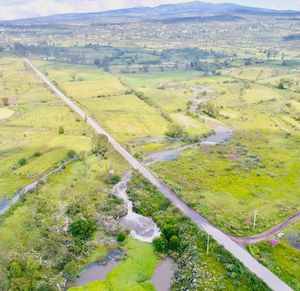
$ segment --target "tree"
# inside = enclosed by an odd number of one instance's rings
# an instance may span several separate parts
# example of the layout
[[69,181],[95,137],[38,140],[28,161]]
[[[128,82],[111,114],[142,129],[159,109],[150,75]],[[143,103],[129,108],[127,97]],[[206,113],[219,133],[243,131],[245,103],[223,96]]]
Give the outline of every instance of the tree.
[[64,134],[64,127],[62,126],[60,126],[58,131],[60,135],[61,134]]
[[77,262],[73,261],[71,261],[65,266],[64,271],[64,275],[67,279],[72,280],[76,279],[79,274],[80,270],[79,264]]
[[124,242],[126,238],[126,233],[122,232],[120,232],[117,236],[117,241],[120,243]]
[[172,123],[172,124],[169,125],[168,129],[165,134],[167,136],[171,138],[180,138],[186,135],[185,131],[183,129],[180,125]]
[[23,158],[19,160],[18,163],[20,166],[23,166],[27,164],[27,160],[24,158]]
[[70,231],[72,235],[75,239],[82,240],[90,240],[93,236],[94,232],[98,229],[97,228],[95,221],[86,219],[79,219],[71,224],[70,227]]
[[278,85],[278,89],[283,90],[285,89],[284,80],[282,79]]
[[76,155],[76,151],[72,150],[69,150],[67,153],[67,157],[71,159],[75,157]]
[[9,106],[9,99],[7,97],[3,97],[2,100],[2,104],[4,107]]
[[180,246],[180,242],[179,238],[175,235],[171,237],[169,241],[169,245],[170,249],[174,250],[178,250]]
[[107,155],[109,148],[108,144],[108,140],[106,136],[102,135],[98,136],[96,136],[92,141],[92,153],[94,154],[102,159],[107,159]]
[[164,236],[159,236],[161,237],[156,238],[153,240],[153,244],[155,251],[159,252],[160,253],[166,253],[167,249],[167,242]]

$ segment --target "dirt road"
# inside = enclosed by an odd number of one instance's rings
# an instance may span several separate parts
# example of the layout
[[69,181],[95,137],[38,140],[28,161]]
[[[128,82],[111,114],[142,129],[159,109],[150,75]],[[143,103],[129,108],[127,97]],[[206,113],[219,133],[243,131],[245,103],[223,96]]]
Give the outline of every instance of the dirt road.
[[269,270],[252,257],[246,250],[221,231],[212,225],[203,217],[179,198],[173,191],[164,184],[145,167],[132,156],[111,136],[103,129],[100,126],[95,120],[91,118],[69,98],[56,88],[47,77],[43,74],[25,57],[24,60],[53,92],[59,97],[75,112],[79,115],[99,134],[105,135],[114,149],[122,155],[130,164],[135,170],[139,171],[141,175],[158,188],[160,192],[182,211],[187,216],[203,230],[210,235],[221,245],[246,266],[251,271],[258,277],[268,285],[271,289],[280,291],[293,290]]

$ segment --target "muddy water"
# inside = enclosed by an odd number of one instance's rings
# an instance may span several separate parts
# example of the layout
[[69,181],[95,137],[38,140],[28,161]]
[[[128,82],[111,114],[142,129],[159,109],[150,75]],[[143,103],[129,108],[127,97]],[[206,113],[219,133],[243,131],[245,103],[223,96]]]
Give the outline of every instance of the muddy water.
[[128,184],[133,174],[127,173],[119,183],[114,186],[112,191],[115,196],[123,200],[127,207],[127,215],[120,220],[123,225],[130,230],[130,234],[132,237],[141,241],[151,243],[155,238],[160,236],[160,230],[152,219],[138,214],[133,211],[133,204],[128,197],[127,192]]
[[97,261],[90,264],[85,267],[82,272],[79,278],[75,280],[67,282],[66,290],[69,288],[88,284],[94,281],[103,280],[105,280],[107,275],[119,264],[118,260],[122,255],[122,250],[117,249],[110,252],[106,259]]
[[166,259],[160,262],[156,268],[155,272],[150,281],[155,287],[157,291],[167,291],[171,289],[172,284],[172,280],[176,271],[178,267],[176,263],[173,259],[169,258],[166,258]]
[[[219,144],[224,143],[229,140],[232,136],[233,135],[233,131],[228,127],[214,123],[213,122],[212,128],[213,128],[215,133],[210,136],[201,142],[201,145],[215,145]],[[207,123],[210,124],[211,124],[211,122]]]
[[191,145],[188,145],[181,147],[177,149],[168,150],[157,152],[151,153],[148,157],[144,159],[144,164],[148,166],[157,162],[162,161],[169,161],[177,159],[180,153],[191,148],[195,146],[195,144]]
[[[160,236],[160,230],[152,219],[138,214],[133,211],[133,204],[130,200],[127,194],[128,183],[130,182],[132,175],[131,173],[127,173],[118,184],[113,187],[112,191],[115,196],[123,200],[126,206],[128,211],[127,215],[120,219],[121,223],[130,230],[130,235],[134,238],[141,241],[151,243],[153,239]],[[119,249],[111,252],[107,258],[103,261],[97,261],[85,267],[79,278],[73,281],[69,281],[67,284],[67,288],[85,285],[98,280],[104,280],[109,273],[118,265],[118,259],[122,253]],[[168,272],[166,275],[166,281],[168,281],[169,274]]]
[[[229,140],[232,136],[233,135],[233,131],[228,127],[224,125],[220,125],[219,123],[212,121],[208,121],[207,124],[214,130],[214,134],[206,138],[202,141],[201,141],[200,145],[215,145],[219,144],[224,143]],[[187,145],[176,149],[166,150],[152,153],[147,157],[143,160],[144,165],[148,166],[158,162],[174,160],[178,158],[180,153],[196,146],[196,144],[190,144],[192,145]]]
[[[151,218],[140,215],[134,212],[133,204],[127,193],[128,185],[132,177],[132,173],[127,173],[118,184],[113,187],[112,192],[115,196],[123,200],[127,208],[127,215],[120,219],[121,223],[130,230],[130,234],[132,237],[141,241],[151,243],[153,239],[160,236],[161,232],[155,223]],[[80,277],[76,280],[68,283],[68,288],[74,286],[81,286],[97,280],[104,280],[106,277],[118,264],[117,260],[114,259],[114,254],[111,259],[108,257],[104,263],[100,261],[91,264],[86,267]],[[171,287],[173,278],[177,268],[176,262],[170,258],[167,258],[159,263],[153,276],[150,281],[155,287],[157,291],[168,291]],[[214,145],[226,142],[231,137],[233,133],[228,127],[215,123],[208,124],[214,129],[215,133],[201,142],[201,145]],[[168,161],[176,159],[182,151],[187,150],[197,145],[189,145],[176,149],[163,151],[150,154],[143,162],[148,165],[160,161]]]

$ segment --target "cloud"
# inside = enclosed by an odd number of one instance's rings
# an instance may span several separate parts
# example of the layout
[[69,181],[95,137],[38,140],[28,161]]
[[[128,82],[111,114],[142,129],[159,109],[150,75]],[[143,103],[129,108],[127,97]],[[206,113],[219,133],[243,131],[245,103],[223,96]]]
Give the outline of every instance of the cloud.
[[[92,12],[129,7],[142,6],[156,6],[162,4],[181,2],[189,2],[193,0],[115,0],[111,1],[99,0],[43,0],[0,0],[0,19],[13,19],[37,16],[42,16],[54,14],[82,12]],[[203,0],[207,2],[219,3],[224,2],[233,2],[238,4],[261,7],[262,6],[277,9],[296,9],[300,10],[300,0],[263,0],[265,1],[257,0]]]

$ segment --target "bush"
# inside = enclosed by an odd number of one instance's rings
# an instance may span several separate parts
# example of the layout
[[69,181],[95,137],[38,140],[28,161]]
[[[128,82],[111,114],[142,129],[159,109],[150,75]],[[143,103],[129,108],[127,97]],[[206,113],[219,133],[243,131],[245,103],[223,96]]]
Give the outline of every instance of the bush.
[[64,134],[64,127],[62,126],[60,126],[58,131],[60,135],[61,134]]
[[34,155],[34,157],[40,157],[42,154],[39,152],[35,152]]
[[64,275],[67,279],[72,280],[76,279],[79,274],[80,270],[79,264],[74,261],[71,261],[65,266],[64,271]]
[[9,99],[5,97],[3,98],[2,99],[2,104],[4,107],[9,106]]
[[102,159],[107,159],[108,150],[109,150],[108,140],[106,136],[102,135],[98,136],[97,135],[94,139],[93,137],[92,153],[101,158]]
[[277,87],[279,88],[277,89],[284,90],[285,88],[284,83],[285,82],[281,81],[280,82]]
[[115,185],[120,182],[121,178],[119,175],[111,175],[106,179],[106,183],[110,185]]
[[179,238],[175,235],[171,237],[169,243],[170,250],[171,249],[176,251],[177,250],[179,250],[180,244]]
[[167,242],[164,236],[160,236],[160,237],[154,239],[153,242],[153,246],[156,252],[162,253],[166,253],[167,251]]
[[67,153],[67,157],[70,158],[74,158],[76,156],[76,152],[73,150],[69,150]]
[[165,135],[171,138],[180,138],[185,136],[186,134],[182,127],[180,125],[176,124],[172,123],[174,124],[169,125],[167,132],[166,131]]
[[124,242],[126,238],[126,234],[123,232],[122,232],[118,234],[117,237],[117,241],[120,243]]
[[97,228],[95,221],[91,220],[79,219],[71,224],[70,227],[70,231],[72,235],[75,239],[82,240],[90,240],[93,236]]
[[27,160],[24,158],[23,158],[19,160],[18,163],[20,166],[23,166],[27,164]]

